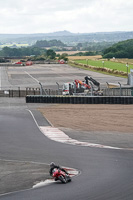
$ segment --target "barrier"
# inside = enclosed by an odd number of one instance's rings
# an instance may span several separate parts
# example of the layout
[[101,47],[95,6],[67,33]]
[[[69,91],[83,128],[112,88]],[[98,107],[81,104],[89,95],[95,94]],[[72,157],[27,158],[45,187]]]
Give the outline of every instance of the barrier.
[[113,96],[115,97],[109,96],[84,96],[86,97],[80,96],[51,96],[33,95],[27,95],[26,98],[26,103],[53,103],[70,104],[133,104],[133,96],[128,97],[126,96]]

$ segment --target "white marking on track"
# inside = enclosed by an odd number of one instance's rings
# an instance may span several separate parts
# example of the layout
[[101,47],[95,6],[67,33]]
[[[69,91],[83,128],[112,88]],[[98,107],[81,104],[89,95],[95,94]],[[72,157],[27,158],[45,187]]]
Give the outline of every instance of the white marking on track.
[[98,144],[97,144],[86,142],[79,141],[71,138],[62,131],[57,128],[49,126],[40,126],[40,129],[43,134],[52,140],[63,143],[75,145],[85,146],[92,147],[102,148],[113,149],[123,149],[121,148],[109,146]]
[[39,83],[39,81],[26,71],[23,71],[28,75],[34,80]]

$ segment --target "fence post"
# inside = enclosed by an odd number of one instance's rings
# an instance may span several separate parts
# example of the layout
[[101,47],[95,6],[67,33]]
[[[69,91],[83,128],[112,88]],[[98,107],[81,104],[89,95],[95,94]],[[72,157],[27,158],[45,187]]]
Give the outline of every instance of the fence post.
[[51,90],[49,88],[48,93],[48,95],[51,95]]
[[109,93],[109,86],[108,82],[106,82],[108,87],[108,96],[110,96]]
[[18,87],[18,88],[19,98],[20,96],[20,87]]
[[40,94],[41,96],[43,92],[43,88],[41,83],[39,81],[40,87]]
[[93,96],[93,86],[91,82],[89,80],[89,82],[91,85],[91,96]]
[[120,85],[120,96],[122,96],[122,91],[120,82],[117,83]]
[[13,96],[13,89],[12,91],[12,98]]
[[26,97],[27,95],[27,86],[26,88]]
[[34,96],[35,94],[35,89],[33,88],[32,87],[33,91]]
[[60,87],[59,89],[59,83],[57,81],[56,83],[58,87],[58,94],[59,96],[59,91]]

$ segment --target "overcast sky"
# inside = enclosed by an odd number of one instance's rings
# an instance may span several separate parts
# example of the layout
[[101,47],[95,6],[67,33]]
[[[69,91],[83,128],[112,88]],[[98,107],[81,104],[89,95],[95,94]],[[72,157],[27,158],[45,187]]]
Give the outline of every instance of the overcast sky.
[[87,33],[98,32],[121,31],[133,31],[133,0],[0,0],[0,33],[46,33],[66,30],[75,33]]

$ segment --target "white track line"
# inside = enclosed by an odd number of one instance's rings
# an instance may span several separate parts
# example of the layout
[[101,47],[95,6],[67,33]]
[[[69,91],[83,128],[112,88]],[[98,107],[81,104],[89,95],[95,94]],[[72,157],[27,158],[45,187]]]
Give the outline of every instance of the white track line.
[[64,143],[75,145],[85,146],[92,147],[102,148],[113,149],[123,149],[121,148],[116,147],[101,145],[102,144],[97,144],[85,142],[82,142],[71,138],[62,131],[57,128],[52,127],[48,126],[40,126],[40,129],[43,134],[52,140],[59,142]]
[[34,80],[38,83],[40,82],[26,71],[23,71],[28,75]]

